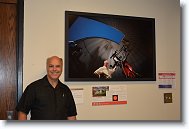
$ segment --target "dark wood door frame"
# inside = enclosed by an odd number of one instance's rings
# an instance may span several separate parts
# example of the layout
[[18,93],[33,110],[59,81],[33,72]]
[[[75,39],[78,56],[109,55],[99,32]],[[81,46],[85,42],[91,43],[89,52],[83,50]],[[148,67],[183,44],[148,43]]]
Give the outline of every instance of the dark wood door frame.
[[17,58],[16,62],[17,66],[17,85],[18,89],[17,94],[17,102],[18,102],[23,92],[23,44],[24,28],[24,0],[18,0],[17,7],[17,15],[18,13],[17,18],[17,47],[16,45],[17,51],[17,55],[16,59]]

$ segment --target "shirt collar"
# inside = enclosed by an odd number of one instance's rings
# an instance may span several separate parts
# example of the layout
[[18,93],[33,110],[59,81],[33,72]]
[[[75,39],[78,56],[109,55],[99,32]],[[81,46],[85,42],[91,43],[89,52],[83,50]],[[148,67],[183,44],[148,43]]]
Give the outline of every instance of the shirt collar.
[[[48,80],[47,75],[46,75],[41,79],[43,80],[43,84],[46,86],[49,86],[53,88],[51,84],[50,84]],[[60,87],[60,80],[58,80],[58,83],[55,89],[59,87]]]

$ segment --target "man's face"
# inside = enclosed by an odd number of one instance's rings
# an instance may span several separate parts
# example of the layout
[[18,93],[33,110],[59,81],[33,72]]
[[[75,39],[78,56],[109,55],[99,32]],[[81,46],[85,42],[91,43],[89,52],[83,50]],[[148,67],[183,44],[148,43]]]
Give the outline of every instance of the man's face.
[[53,57],[49,59],[47,63],[47,75],[49,79],[54,80],[58,80],[62,72],[62,62],[60,58],[56,57]]
[[107,60],[104,61],[104,66],[108,67],[108,63],[109,64]]

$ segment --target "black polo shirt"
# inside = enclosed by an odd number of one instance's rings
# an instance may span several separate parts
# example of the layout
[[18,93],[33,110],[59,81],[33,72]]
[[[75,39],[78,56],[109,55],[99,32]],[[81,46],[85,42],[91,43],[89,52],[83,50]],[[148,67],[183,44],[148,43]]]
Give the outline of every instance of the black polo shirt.
[[34,82],[27,86],[16,108],[17,111],[21,111],[27,114],[31,111],[31,120],[66,120],[68,116],[75,116],[77,115],[75,103],[71,92],[69,88],[65,85],[59,81],[57,86],[54,89],[48,81],[47,76],[46,76],[41,79]]

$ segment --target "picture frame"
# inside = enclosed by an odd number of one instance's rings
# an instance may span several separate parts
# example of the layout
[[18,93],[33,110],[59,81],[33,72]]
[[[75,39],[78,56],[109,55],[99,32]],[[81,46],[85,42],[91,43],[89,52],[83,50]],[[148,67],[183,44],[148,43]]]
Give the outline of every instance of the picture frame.
[[[108,14],[93,13],[85,12],[69,11],[65,11],[65,77],[65,81],[131,81],[156,81],[156,61],[155,38],[155,18],[128,16]],[[105,62],[108,68],[104,68]]]

